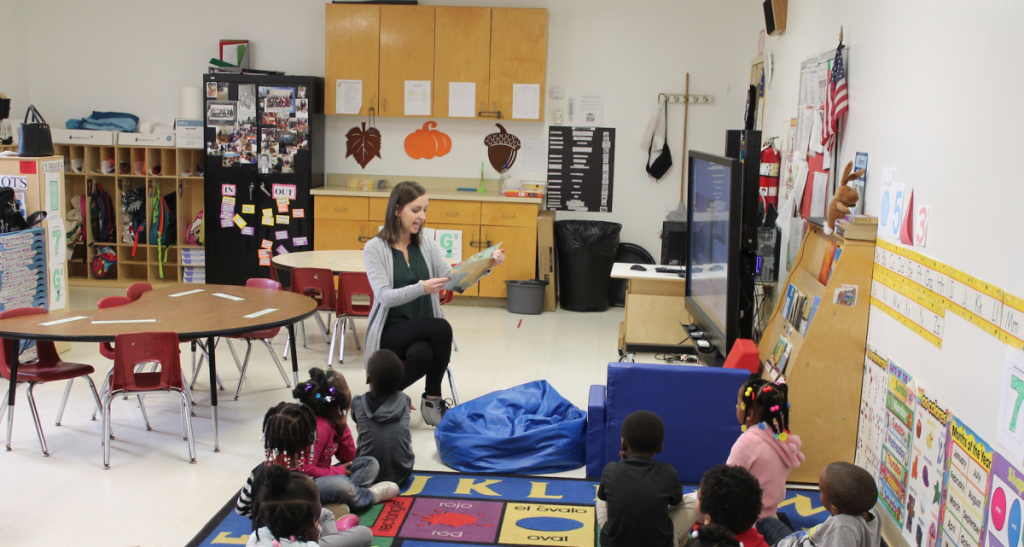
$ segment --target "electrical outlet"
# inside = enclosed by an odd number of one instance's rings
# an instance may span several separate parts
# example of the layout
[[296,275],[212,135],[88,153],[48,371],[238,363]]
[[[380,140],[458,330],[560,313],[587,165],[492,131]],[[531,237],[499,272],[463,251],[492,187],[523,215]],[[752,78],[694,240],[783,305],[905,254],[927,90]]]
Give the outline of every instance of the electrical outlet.
[[554,124],[560,125],[563,124],[563,110],[561,109],[557,109],[555,110],[554,111]]

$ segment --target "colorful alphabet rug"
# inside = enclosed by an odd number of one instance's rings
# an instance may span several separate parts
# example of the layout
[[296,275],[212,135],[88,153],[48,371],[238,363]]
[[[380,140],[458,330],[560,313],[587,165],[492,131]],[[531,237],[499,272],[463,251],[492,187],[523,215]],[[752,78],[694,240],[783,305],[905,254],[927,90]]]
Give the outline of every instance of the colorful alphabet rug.
[[[398,497],[358,513],[361,524],[371,528],[375,538],[373,545],[377,547],[465,547],[493,545],[593,547],[599,544],[594,505],[598,482],[593,480],[524,476],[474,475],[441,472],[416,472],[404,485]],[[233,512],[234,500],[230,501],[190,543],[190,547],[236,545],[244,545],[251,531],[251,521]],[[816,490],[790,490],[780,509],[797,529],[806,529],[821,523],[828,517]],[[696,491],[695,486],[684,486],[684,492]]]

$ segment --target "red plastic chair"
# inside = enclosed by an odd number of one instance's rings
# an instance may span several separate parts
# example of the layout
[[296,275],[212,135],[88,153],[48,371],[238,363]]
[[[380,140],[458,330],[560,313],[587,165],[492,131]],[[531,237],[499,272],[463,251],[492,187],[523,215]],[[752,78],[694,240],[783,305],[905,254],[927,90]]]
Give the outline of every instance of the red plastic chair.
[[127,288],[127,296],[130,300],[130,302],[135,302],[146,292],[151,291],[153,288],[150,283],[140,282],[142,283],[134,283]]
[[[374,301],[374,295],[366,273],[362,272],[341,272],[338,277],[338,294],[335,308],[336,318],[330,344],[330,349],[328,357],[328,368],[332,365],[337,340],[340,336],[340,347],[338,351],[339,364],[344,364],[345,329],[348,324],[351,326],[357,349],[362,349],[354,321],[348,322],[348,317],[368,317]],[[357,295],[366,296],[370,299],[369,305],[353,303],[353,297]]]
[[[59,427],[73,381],[77,377],[84,377],[88,382],[98,409],[102,408],[95,386],[89,374],[95,372],[91,365],[66,362],[61,360],[52,342],[36,341],[37,359],[31,363],[19,364],[17,379],[11,379],[11,369],[8,359],[14,347],[15,340],[5,338],[2,343],[2,355],[0,355],[0,374],[9,381],[14,381],[18,384],[28,383],[27,397],[43,454],[48,456],[48,450],[33,392],[36,384],[68,380],[55,423]],[[19,308],[0,312],[0,320],[31,315],[44,315],[48,312],[41,308]],[[8,405],[8,393],[5,389],[3,401],[0,405],[0,421],[2,421]],[[10,450],[11,440],[8,435],[6,447]]]
[[[119,335],[115,337],[115,356],[110,389],[103,402],[103,428],[104,468],[109,469],[110,453],[110,404],[118,394],[131,395],[151,394],[160,391],[177,391],[180,397],[183,440],[187,438],[191,464],[196,461],[191,419],[191,406],[186,395],[180,363],[179,339],[176,333],[149,332]],[[151,372],[140,372],[138,367],[150,363],[159,363],[159,371]]]
[[[244,362],[239,364],[233,348],[228,340],[229,347],[240,369],[240,376],[234,399],[238,400],[243,381],[245,379],[253,344],[257,340],[262,342],[269,352],[286,384],[290,388],[291,384],[283,367],[269,341],[277,336],[280,331],[280,327],[228,336],[227,339],[242,339],[246,341],[247,347]],[[260,278],[252,278],[247,280],[246,287],[276,290],[281,290],[281,284],[275,280]]]
[[[100,299],[97,304],[98,309],[110,308],[130,304],[133,300],[126,296],[111,296]],[[113,345],[109,342],[100,342],[100,354],[105,357],[112,360],[115,358],[115,350]],[[147,430],[151,430],[150,422],[148,418],[148,414],[145,408],[142,396],[137,396],[138,403],[146,424]],[[106,376],[103,384],[99,392],[105,394],[108,390],[113,367]],[[147,283],[140,283],[132,286],[143,285],[150,285]],[[92,418],[95,419],[95,413]]]
[[[323,268],[296,268],[291,271],[291,292],[312,298],[318,303],[317,312],[313,314],[321,331],[326,344],[331,344],[327,328],[320,316],[319,311],[325,311],[334,312],[336,305],[334,274],[331,270]],[[304,322],[299,322],[298,324],[302,332],[303,347],[306,347],[305,341]],[[283,357],[287,358],[291,343],[287,340]]]

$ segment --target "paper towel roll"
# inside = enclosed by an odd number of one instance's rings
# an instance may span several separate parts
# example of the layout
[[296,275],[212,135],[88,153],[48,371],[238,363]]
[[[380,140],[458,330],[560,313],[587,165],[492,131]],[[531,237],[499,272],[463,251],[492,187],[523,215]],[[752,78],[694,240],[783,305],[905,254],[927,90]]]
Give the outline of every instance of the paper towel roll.
[[197,87],[182,87],[179,91],[179,118],[184,119],[203,119],[203,100],[202,89]]

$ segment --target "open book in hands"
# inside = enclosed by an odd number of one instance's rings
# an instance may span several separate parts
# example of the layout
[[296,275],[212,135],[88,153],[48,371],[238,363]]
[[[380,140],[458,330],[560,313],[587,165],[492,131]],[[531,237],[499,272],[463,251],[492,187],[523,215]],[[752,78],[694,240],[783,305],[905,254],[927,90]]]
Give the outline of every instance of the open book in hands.
[[499,249],[503,242],[498,243],[470,257],[454,267],[448,276],[451,280],[445,285],[444,290],[451,290],[461,294],[467,289],[477,283],[487,270],[491,268],[494,262],[493,253]]

